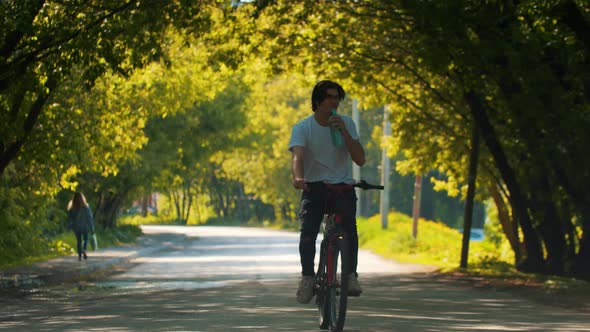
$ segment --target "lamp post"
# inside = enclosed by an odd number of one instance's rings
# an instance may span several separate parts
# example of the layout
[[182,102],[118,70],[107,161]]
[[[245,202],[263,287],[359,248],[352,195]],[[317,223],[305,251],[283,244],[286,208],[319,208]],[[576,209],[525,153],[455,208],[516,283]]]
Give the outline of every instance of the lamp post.
[[[358,100],[353,98],[352,103],[352,118],[356,126],[360,138],[360,120],[358,108]],[[362,215],[362,192],[359,188],[355,188],[357,199],[356,214],[357,216]],[[352,163],[353,178],[357,180],[361,180],[361,170],[359,165]]]
[[[387,229],[388,225],[388,220],[387,220],[389,209],[389,188],[390,160],[387,154],[387,149],[384,143],[382,150],[382,166],[381,183],[383,184],[384,188],[381,193],[381,198],[380,211],[381,217],[382,229]],[[384,108],[384,114],[383,129],[384,135],[383,139],[385,142],[391,133],[391,127],[389,119],[389,106],[385,105]]]
[[412,217],[413,215],[412,233],[413,239],[417,238],[418,226],[418,221],[420,214],[421,193],[422,177],[421,175],[416,175],[414,187],[413,206]]

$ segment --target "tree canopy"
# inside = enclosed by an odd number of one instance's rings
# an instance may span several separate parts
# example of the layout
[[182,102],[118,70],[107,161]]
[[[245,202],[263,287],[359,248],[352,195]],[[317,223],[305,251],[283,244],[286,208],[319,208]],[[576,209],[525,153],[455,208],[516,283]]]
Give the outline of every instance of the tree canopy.
[[[390,104],[393,133],[390,143],[391,155],[402,152],[407,159],[397,163],[397,170],[419,174],[433,168],[447,174],[449,182],[437,184],[451,193],[465,185],[471,127],[476,126],[485,146],[480,160],[479,193],[483,197],[497,193],[495,201],[501,209],[509,211],[510,220],[505,220],[506,228],[522,230],[524,251],[517,255],[520,268],[527,271],[588,274],[590,232],[587,207],[590,199],[587,155],[582,152],[588,145],[588,31],[588,7],[577,1],[493,1],[483,3],[465,0],[439,1],[281,2],[265,9],[260,30],[269,38],[268,54],[277,70],[297,70],[305,66],[344,81],[365,104]],[[518,254],[518,232],[509,232]]]
[[[430,178],[436,188],[457,197],[465,196],[472,127],[482,137],[476,197],[493,201],[520,268],[527,271],[588,276],[590,272],[590,157],[584,152],[590,144],[589,76],[590,10],[583,1],[566,0],[490,1],[457,0],[441,1],[259,1],[238,6],[236,1],[80,1],[1,1],[3,18],[0,36],[0,173],[4,206],[27,206],[31,197],[52,197],[62,189],[87,188],[96,195],[97,211],[103,214],[105,224],[111,223],[131,192],[167,191],[175,199],[178,218],[184,220],[194,198],[206,193],[221,215],[230,209],[242,209],[251,198],[272,207],[276,219],[293,217],[297,193],[290,189],[287,141],[292,124],[310,111],[306,100],[315,81],[328,77],[341,82],[365,110],[388,106],[393,135],[384,143],[401,174],[425,174],[431,170],[444,176]],[[13,221],[27,214],[15,208],[2,217]],[[380,130],[374,130],[374,143],[380,139]]]

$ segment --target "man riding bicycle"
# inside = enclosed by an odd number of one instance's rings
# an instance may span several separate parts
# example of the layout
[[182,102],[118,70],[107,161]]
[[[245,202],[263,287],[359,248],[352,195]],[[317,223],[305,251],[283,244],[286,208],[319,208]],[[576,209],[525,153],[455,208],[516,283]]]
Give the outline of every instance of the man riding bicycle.
[[[312,92],[311,103],[314,114],[300,121],[293,127],[289,147],[292,154],[292,168],[293,184],[296,189],[302,190],[301,205],[299,217],[301,223],[299,249],[302,269],[302,275],[297,292],[297,300],[301,303],[307,303],[312,299],[315,282],[314,264],[316,241],[324,213],[324,205],[327,192],[323,183],[337,184],[342,183],[348,184],[353,183],[351,160],[361,167],[365,162],[365,154],[354,122],[349,116],[333,115],[332,110],[337,108],[345,96],[345,91],[339,84],[326,79],[316,84]],[[356,274],[358,251],[358,236],[356,224],[356,196],[354,190],[350,190],[344,196],[351,210],[344,222],[344,228],[351,238],[351,275],[349,279],[348,289],[349,296],[359,296],[362,291]],[[343,144],[337,146],[333,144],[330,131],[331,126],[339,131],[343,139]]]

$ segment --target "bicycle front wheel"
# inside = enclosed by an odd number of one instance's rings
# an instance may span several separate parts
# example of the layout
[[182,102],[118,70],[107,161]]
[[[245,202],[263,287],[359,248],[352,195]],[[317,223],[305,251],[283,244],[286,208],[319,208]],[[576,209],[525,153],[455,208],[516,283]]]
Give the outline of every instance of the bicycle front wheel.
[[331,248],[328,252],[327,266],[328,280],[326,303],[327,310],[330,316],[330,331],[342,331],[346,317],[348,294],[348,278],[350,274],[350,266],[349,261],[350,257],[349,246],[347,238],[343,236],[336,241],[336,245]]
[[325,239],[321,243],[320,256],[316,278],[316,288],[315,286],[316,303],[318,307],[319,315],[319,325],[320,329],[329,329],[330,325],[331,313],[328,300],[328,287],[327,264],[327,255],[328,251],[327,247],[328,243]]

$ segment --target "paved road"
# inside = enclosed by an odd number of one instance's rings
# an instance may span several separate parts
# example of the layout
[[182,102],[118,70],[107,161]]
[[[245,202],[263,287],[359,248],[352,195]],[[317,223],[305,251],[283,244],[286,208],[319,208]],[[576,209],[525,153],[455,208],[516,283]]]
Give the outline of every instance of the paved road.
[[[140,257],[111,274],[83,283],[47,287],[4,295],[0,301],[0,330],[21,331],[318,331],[315,306],[296,304],[294,296],[299,269],[297,249],[298,237],[295,233],[243,228],[150,226],[143,228],[151,246],[163,249]],[[551,303],[532,302],[507,293],[471,287],[430,273],[428,267],[398,264],[362,250],[359,269],[365,292],[362,297],[351,300],[345,331],[590,331],[590,313],[561,308]]]

